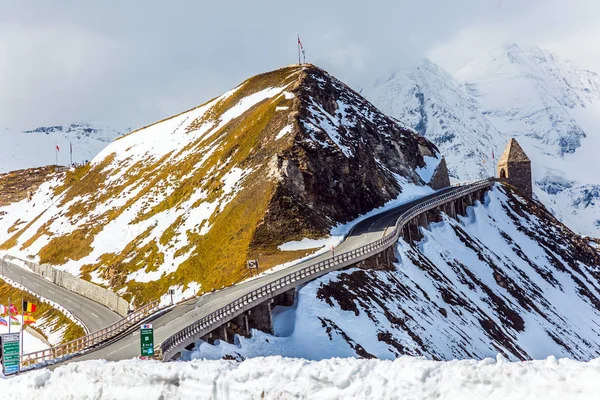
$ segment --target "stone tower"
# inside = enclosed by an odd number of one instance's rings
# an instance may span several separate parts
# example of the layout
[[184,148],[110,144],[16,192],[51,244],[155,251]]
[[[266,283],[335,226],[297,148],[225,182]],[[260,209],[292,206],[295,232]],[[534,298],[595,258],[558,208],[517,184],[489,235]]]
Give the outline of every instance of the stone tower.
[[498,163],[498,176],[502,182],[506,182],[528,196],[532,198],[532,185],[531,162],[521,147],[515,139],[511,138],[505,150]]

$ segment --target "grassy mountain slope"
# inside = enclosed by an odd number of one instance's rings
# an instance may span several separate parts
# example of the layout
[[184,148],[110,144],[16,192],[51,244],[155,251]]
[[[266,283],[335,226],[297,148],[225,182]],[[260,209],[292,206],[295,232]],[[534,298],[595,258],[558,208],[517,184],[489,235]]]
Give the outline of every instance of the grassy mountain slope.
[[341,82],[314,66],[291,66],[250,78],[234,89],[200,106],[131,133],[113,142],[88,165],[68,172],[65,176],[42,186],[36,195],[36,212],[14,209],[0,225],[3,229],[19,216],[27,223],[10,233],[0,232],[0,250],[24,255],[68,270],[100,284],[112,287],[137,304],[160,297],[170,288],[187,293],[207,291],[240,281],[247,276],[245,265],[246,259],[257,258],[266,267],[304,256],[307,251],[281,252],[277,246],[292,240],[326,237],[333,226],[351,220],[397,196],[405,184],[424,185],[429,178],[421,172],[438,157],[436,147],[386,116]]

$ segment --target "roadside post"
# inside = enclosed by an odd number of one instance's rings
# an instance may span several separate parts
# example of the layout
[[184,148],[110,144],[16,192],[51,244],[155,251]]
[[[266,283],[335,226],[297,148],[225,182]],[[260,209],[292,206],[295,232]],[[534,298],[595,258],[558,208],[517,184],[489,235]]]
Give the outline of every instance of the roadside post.
[[7,333],[1,335],[2,349],[2,362],[3,372],[5,376],[14,374],[20,372],[20,337],[19,333]]
[[143,324],[140,328],[140,333],[141,355],[141,359],[149,359],[154,357],[154,351],[153,328],[152,324]]
[[258,274],[259,264],[258,265],[258,260],[254,259],[256,260],[248,260],[247,263],[247,268],[249,269],[251,276],[254,269],[256,272],[256,274]]
[[173,297],[175,293],[175,290],[172,288],[171,287],[168,291],[169,296],[170,294],[171,305],[173,305],[174,304]]

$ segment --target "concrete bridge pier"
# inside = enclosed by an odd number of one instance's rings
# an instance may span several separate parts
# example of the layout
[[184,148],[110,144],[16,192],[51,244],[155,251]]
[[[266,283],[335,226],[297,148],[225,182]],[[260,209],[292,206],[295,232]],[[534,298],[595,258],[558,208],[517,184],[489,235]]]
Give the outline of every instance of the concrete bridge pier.
[[457,215],[462,215],[462,200],[460,199],[458,199],[452,202],[455,210],[455,218],[459,216]]
[[273,334],[272,315],[272,309],[271,305],[275,301],[272,299],[260,304],[248,311],[249,327],[255,329],[268,333]]
[[[216,340],[221,340],[230,343],[226,325],[222,325],[206,335],[201,339],[212,345],[214,344]],[[192,343],[186,347],[187,350],[190,346],[193,349],[194,343]]]
[[427,229],[428,225],[428,219],[427,212],[424,212],[417,217],[419,226],[424,228]]
[[404,240],[408,243],[412,242],[411,241],[411,237],[410,224],[408,224],[408,223],[404,225],[402,229],[402,235]]
[[479,200],[480,200],[482,204],[483,202],[484,204],[485,200],[486,189],[482,189],[478,191],[479,196]]
[[420,223],[419,221],[419,217],[417,216],[407,223],[407,225],[409,229],[409,234],[411,238],[411,242],[420,240],[422,236],[419,230]]
[[293,305],[297,294],[297,290],[295,288],[290,290],[289,290],[279,295],[274,298],[273,306],[288,306],[288,307]]
[[457,215],[456,214],[455,203],[456,202],[452,201],[448,203],[446,203],[447,213],[448,216],[455,219]]
[[246,337],[250,337],[250,327],[247,313],[244,313],[237,316],[230,321],[226,326],[228,337],[233,341],[236,334],[242,336]]

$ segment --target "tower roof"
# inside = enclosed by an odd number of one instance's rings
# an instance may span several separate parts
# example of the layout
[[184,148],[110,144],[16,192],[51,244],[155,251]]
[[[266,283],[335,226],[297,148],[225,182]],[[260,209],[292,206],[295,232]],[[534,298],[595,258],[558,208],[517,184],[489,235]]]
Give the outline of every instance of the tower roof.
[[499,165],[500,164],[511,162],[530,162],[530,160],[523,150],[522,148],[514,138],[511,138],[504,152],[499,161]]

